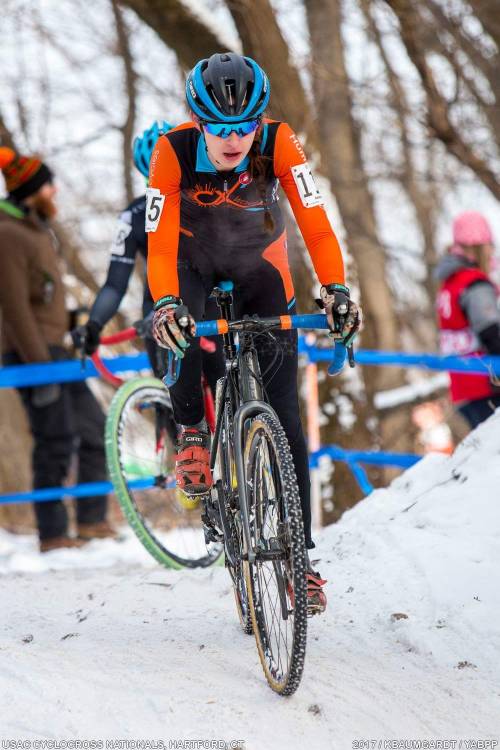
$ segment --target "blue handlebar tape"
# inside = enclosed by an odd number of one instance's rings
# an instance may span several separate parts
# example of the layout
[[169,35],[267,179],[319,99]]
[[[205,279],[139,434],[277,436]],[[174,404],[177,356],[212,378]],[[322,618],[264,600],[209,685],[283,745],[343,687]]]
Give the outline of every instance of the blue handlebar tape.
[[[328,330],[328,324],[325,314],[306,314],[302,315],[280,316],[283,317],[289,317],[291,321],[291,327],[294,329],[315,329]],[[196,336],[213,336],[218,335],[217,321],[203,321],[196,324]]]
[[211,321],[204,321],[196,323],[195,336],[198,337],[202,337],[214,336],[218,335],[217,321],[213,320]]

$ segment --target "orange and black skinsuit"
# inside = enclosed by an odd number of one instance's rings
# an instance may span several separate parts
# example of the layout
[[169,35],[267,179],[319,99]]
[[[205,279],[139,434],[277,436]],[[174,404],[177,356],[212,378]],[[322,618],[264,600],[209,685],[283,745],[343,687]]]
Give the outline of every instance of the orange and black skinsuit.
[[[266,203],[276,226],[271,234],[264,227],[264,204],[257,183],[248,173],[248,156],[235,170],[218,172],[209,160],[203,135],[193,122],[186,123],[161,136],[151,159],[147,219],[154,221],[149,234],[148,279],[154,301],[170,294],[182,298],[196,321],[203,317],[207,297],[218,280],[229,279],[234,282],[235,315],[254,314],[269,316],[295,313],[294,289],[288,263],[284,223],[278,200],[278,185],[282,186],[290,203],[321,284],[345,283],[343,263],[339,245],[318,195],[314,206],[306,207],[315,189],[305,174],[294,177],[292,168],[306,163],[304,152],[296,136],[286,123],[264,120],[261,135],[260,153],[266,158]],[[265,382],[267,395],[286,433],[294,460],[300,492],[307,546],[312,549],[308,453],[299,415],[297,384],[298,359],[296,331],[278,332],[284,354],[281,365],[268,373]],[[199,346],[194,340],[183,358],[178,382],[170,390],[176,421],[184,425],[195,425],[203,418],[203,401],[200,387],[201,361]],[[267,339],[256,339],[262,373],[272,365],[276,350]]]

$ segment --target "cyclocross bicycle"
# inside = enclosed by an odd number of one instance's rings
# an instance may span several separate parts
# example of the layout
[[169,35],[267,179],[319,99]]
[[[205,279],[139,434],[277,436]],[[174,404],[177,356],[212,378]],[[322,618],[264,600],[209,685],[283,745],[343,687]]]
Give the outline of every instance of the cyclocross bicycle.
[[[270,318],[247,317],[236,321],[233,316],[233,284],[224,281],[214,292],[221,314],[221,320],[197,323],[196,336],[223,335],[226,375],[218,381],[216,396],[216,424],[212,442],[211,460],[214,482],[211,492],[203,496],[203,519],[207,541],[223,545],[226,565],[231,577],[240,622],[245,633],[254,633],[261,663],[267,680],[272,689],[281,695],[291,695],[299,685],[304,665],[307,625],[306,554],[300,501],[293,461],[285,434],[276,414],[267,402],[254,337],[270,336],[279,350],[279,342],[272,332],[291,328],[328,329],[325,314],[281,316]],[[330,375],[341,371],[346,358],[346,347],[337,339]],[[179,324],[183,326],[183,312],[180,307],[175,313]]]

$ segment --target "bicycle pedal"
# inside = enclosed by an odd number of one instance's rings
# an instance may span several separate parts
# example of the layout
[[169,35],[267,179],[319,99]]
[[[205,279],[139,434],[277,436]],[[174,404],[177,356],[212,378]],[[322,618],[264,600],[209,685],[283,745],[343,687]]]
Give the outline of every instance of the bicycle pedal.
[[308,599],[307,606],[307,617],[312,617],[316,615],[324,613],[326,609],[326,601],[323,602],[319,601],[311,601],[311,599]]

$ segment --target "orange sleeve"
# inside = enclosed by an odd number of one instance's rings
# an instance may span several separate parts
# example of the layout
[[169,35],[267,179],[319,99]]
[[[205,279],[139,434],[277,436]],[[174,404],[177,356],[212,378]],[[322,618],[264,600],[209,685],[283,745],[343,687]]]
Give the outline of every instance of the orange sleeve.
[[[149,288],[154,301],[164,296],[170,295],[179,296],[179,284],[177,268],[177,260],[180,225],[180,191],[181,171],[177,156],[167,137],[163,136],[159,138],[151,159],[146,211],[146,230],[148,234],[148,250],[147,271]],[[158,206],[162,198],[160,213],[154,229],[147,224],[152,216],[156,219],[155,202]],[[154,203],[150,203],[152,195]]]
[[306,207],[293,175],[292,168],[307,162],[303,149],[296,135],[286,123],[281,123],[277,130],[274,154],[274,172],[286,194],[310,255],[319,280],[321,284],[337,283],[345,284],[345,278],[342,254],[338,240],[331,226],[324,207],[320,205]]

